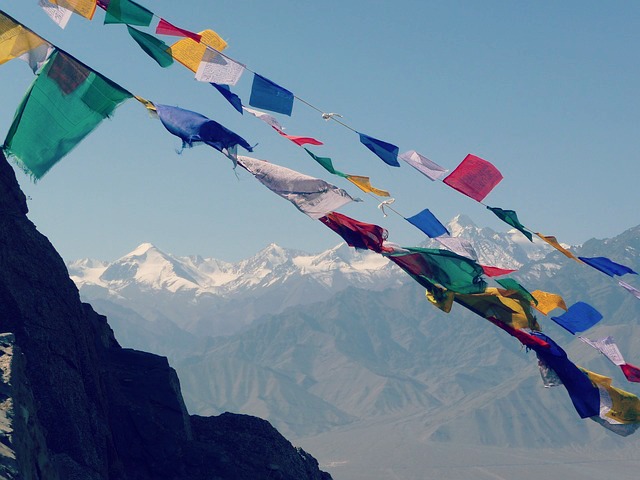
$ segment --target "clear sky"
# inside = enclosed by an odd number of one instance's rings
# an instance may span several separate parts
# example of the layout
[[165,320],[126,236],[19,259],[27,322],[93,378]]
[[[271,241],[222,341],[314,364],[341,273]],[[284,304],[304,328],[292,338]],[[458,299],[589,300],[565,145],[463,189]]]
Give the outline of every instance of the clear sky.
[[[138,0],[140,4],[179,27],[195,31],[214,29],[230,44],[225,53],[326,112],[339,112],[354,129],[400,146],[401,153],[412,148],[451,170],[470,152],[492,162],[505,177],[485,201],[489,205],[516,210],[523,225],[572,244],[612,236],[638,223],[640,128],[639,3],[582,1],[542,2],[380,0],[270,1],[242,0]],[[341,239],[259,184],[248,172],[232,170],[230,160],[204,144],[177,154],[180,143],[136,101],[129,100],[35,185],[18,169],[19,182],[29,197],[30,217],[67,260],[83,257],[113,260],[146,241],[177,255],[200,254],[227,260],[243,259],[272,242],[313,253],[336,245]],[[329,175],[301,149],[252,116],[238,114],[211,86],[195,81],[191,72],[179,64],[162,70],[133,42],[123,25],[103,25],[104,11],[98,10],[92,22],[75,15],[64,31],[52,22],[34,0],[1,0],[0,8],[55,44],[134,93],[152,101],[197,111],[232,129],[257,146],[252,156],[322,178],[366,200],[340,209],[348,216],[387,227],[392,241],[409,246],[422,242],[423,234],[394,214],[384,219],[375,202],[343,179]],[[427,207],[444,222],[462,212],[479,224],[501,230],[508,229],[479,204],[439,182],[431,182],[410,167],[390,168],[359,143],[357,135],[296,101],[292,117],[275,114],[291,135],[313,136],[326,144],[312,148],[316,154],[332,158],[337,169],[353,174],[370,176],[374,186],[389,190],[396,199],[395,208],[407,217]],[[34,77],[25,63],[16,60],[0,66],[0,131],[7,132],[16,107]],[[247,72],[234,90],[248,104],[252,75]],[[169,44],[178,38],[162,37]]]

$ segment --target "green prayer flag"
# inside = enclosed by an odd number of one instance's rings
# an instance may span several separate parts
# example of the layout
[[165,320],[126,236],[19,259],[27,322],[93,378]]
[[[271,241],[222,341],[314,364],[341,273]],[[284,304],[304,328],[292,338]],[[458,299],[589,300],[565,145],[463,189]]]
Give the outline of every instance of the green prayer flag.
[[21,167],[35,179],[39,179],[56,163],[68,153],[90,133],[102,120],[110,115],[120,103],[132,96],[129,92],[60,51],[56,51],[50,58],[22,100],[17,110],[3,146],[5,153],[15,159]]
[[505,278],[503,279],[497,279],[496,282],[506,289],[515,291],[519,293],[523,298],[531,303],[538,304],[538,302],[533,295],[515,280],[511,278]]
[[344,178],[348,178],[348,175],[336,170],[333,166],[331,158],[325,157],[321,157],[317,156],[307,149],[303,147],[306,152],[317,162],[324,168],[331,173]]
[[[487,285],[482,276],[484,272],[479,264],[468,258],[447,250],[410,247],[408,248],[395,249],[390,253],[382,253],[408,273],[423,286],[435,283],[447,289],[457,293],[472,294],[484,292]],[[423,279],[427,282],[422,282],[418,279]]]
[[104,24],[116,24],[121,23],[140,26],[149,26],[155,14],[144,7],[130,0],[110,0],[105,14]]
[[169,46],[161,40],[149,34],[140,31],[127,25],[127,28],[131,36],[146,53],[158,63],[161,67],[165,68],[173,64],[173,58],[171,54],[171,50]]
[[487,208],[491,211],[503,221],[508,224],[512,226],[521,232],[533,243],[533,238],[531,232],[527,231],[525,227],[519,222],[516,212],[512,210],[504,210],[500,208],[487,206]]

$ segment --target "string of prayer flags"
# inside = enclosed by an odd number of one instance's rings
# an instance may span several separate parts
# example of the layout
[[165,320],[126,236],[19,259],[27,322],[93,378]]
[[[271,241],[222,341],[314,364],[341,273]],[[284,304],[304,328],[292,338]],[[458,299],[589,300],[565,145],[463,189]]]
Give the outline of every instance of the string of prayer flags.
[[184,37],[189,38],[198,43],[202,40],[202,35],[177,27],[173,25],[164,19],[161,18],[156,28],[155,33],[158,34],[173,36],[180,36]]
[[261,160],[243,156],[238,156],[238,164],[254,176],[265,186],[280,196],[290,201],[294,206],[307,215],[314,219],[318,219],[346,204],[357,200],[351,197],[347,192],[319,179],[302,174],[296,171]]
[[50,2],[59,6],[65,9],[76,13],[90,20],[93,18],[96,9],[97,1],[95,0],[49,0]]
[[64,29],[67,25],[73,13],[72,11],[52,3],[48,0],[39,0],[39,5],[43,10],[60,28]]
[[342,214],[335,212],[331,212],[319,219],[324,224],[342,237],[348,245],[357,249],[370,250],[379,253],[388,249],[382,245],[388,237],[387,230],[377,225],[361,222]]
[[432,213],[429,209],[425,209],[413,216],[405,219],[415,226],[430,238],[435,238],[444,235],[450,235],[449,231],[442,224]]
[[4,63],[20,56],[44,44],[48,45],[46,41],[34,33],[30,31],[9,17],[0,12],[0,64]]
[[513,291],[500,289],[493,287],[487,287],[485,291],[473,294],[455,294],[455,301],[480,316],[486,319],[496,319],[504,324],[517,329],[521,329],[526,328],[532,330],[539,330],[540,328],[530,308],[530,304]]
[[56,51],[49,59],[27,92],[19,106],[3,146],[5,153],[15,158],[24,169],[35,179],[40,179],[56,163],[70,151],[95,128],[104,119],[111,115],[118,105],[132,96],[129,92],[61,51]]
[[171,133],[181,138],[183,148],[190,147],[198,143],[205,143],[231,158],[235,158],[234,152],[237,144],[251,153],[252,148],[245,139],[218,123],[199,113],[171,106],[156,104],[157,113],[164,127]]
[[581,332],[587,330],[600,321],[603,317],[595,308],[584,302],[577,302],[568,308],[566,312],[559,316],[551,317],[554,322],[561,326],[574,335],[578,332]]
[[375,154],[387,164],[398,168],[400,165],[397,160],[399,152],[399,148],[392,144],[358,132],[360,142]]
[[615,276],[621,276],[627,274],[637,274],[636,272],[627,266],[616,263],[605,257],[578,257],[581,261],[598,270],[612,277]]
[[537,310],[546,315],[553,310],[557,308],[560,308],[566,311],[568,309],[564,300],[560,295],[542,291],[540,290],[536,290],[530,293],[536,300],[532,306]]
[[258,74],[254,74],[249,103],[252,106],[274,112],[284,114],[290,116],[292,112],[294,99],[293,93],[270,80]]
[[431,283],[436,283],[453,292],[471,294],[485,292],[486,284],[482,277],[483,272],[482,267],[472,260],[449,251],[444,250],[413,247],[404,247],[402,248],[395,248],[383,254],[413,276],[426,278]]
[[153,12],[131,0],[110,0],[106,10],[104,21],[104,24],[126,24],[146,27],[150,25],[154,15]]
[[618,284],[633,295],[638,299],[640,299],[640,290],[639,290],[631,285],[623,281],[619,281]]
[[403,160],[428,178],[433,181],[440,179],[449,171],[414,150],[410,150],[400,155],[399,158]]
[[443,182],[458,191],[480,203],[503,178],[502,174],[491,163],[472,154],[468,154],[462,162],[448,176],[444,178]]
[[205,54],[207,48],[211,48],[221,53],[227,47],[227,43],[214,31],[209,29],[197,33],[200,37],[200,41],[196,41],[193,37],[189,36],[178,41],[171,45],[170,52],[174,60],[180,63],[195,73],[198,69],[201,61]]
[[245,66],[232,60],[224,55],[212,49],[206,49],[194,77],[199,81],[219,84],[234,85],[238,82],[245,70]]
[[170,47],[161,40],[149,34],[136,29],[128,25],[127,24],[127,29],[130,35],[142,49],[146,53],[163,68],[167,68],[173,64],[173,58]]
[[525,288],[519,283],[515,280],[511,278],[505,278],[496,280],[497,283],[501,285],[505,289],[517,292],[521,296],[525,299],[531,304],[537,304],[537,301],[533,295]]
[[215,83],[210,84],[241,114],[243,114],[243,109],[242,102],[239,96],[232,92],[228,85],[219,85]]
[[537,236],[567,257],[572,259],[578,262],[582,262],[568,250],[561,246],[556,237],[552,236],[546,236],[536,232]]
[[533,243],[533,238],[532,233],[527,230],[519,221],[516,212],[512,210],[504,210],[500,208],[487,206],[486,208],[493,212],[499,218],[504,222],[520,231],[522,233]]
[[506,275],[514,272],[517,270],[511,269],[505,269],[497,267],[491,266],[482,266],[483,269],[485,274],[489,277],[496,277]]

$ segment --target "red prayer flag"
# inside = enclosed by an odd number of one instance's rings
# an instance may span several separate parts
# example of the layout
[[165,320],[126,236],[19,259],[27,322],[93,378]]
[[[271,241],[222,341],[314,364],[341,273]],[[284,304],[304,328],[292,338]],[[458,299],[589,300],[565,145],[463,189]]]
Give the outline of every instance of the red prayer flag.
[[187,30],[182,29],[175,26],[161,18],[156,28],[156,33],[161,34],[173,36],[178,36],[187,37],[199,43],[201,40],[202,36],[196,33],[191,32]]
[[520,341],[524,345],[528,347],[538,347],[549,348],[549,343],[540,338],[530,334],[523,330],[515,328],[491,316],[485,318],[498,327],[502,329]]
[[483,264],[482,268],[485,274],[489,277],[495,277],[504,275],[515,272],[516,270],[507,269],[503,269],[498,267],[488,266],[484,266]]
[[633,365],[626,363],[620,366],[626,378],[631,382],[640,383],[640,369]]
[[315,139],[310,137],[296,136],[286,134],[282,131],[274,127],[274,128],[279,134],[295,143],[300,146],[306,144],[319,145],[323,145],[323,143]]
[[379,226],[358,221],[347,216],[336,212],[332,212],[319,219],[319,220],[343,238],[348,245],[360,249],[368,249],[378,253],[390,250],[382,245],[387,238],[387,230]]
[[481,202],[502,179],[502,174],[489,162],[469,153],[456,169],[443,180],[444,183],[475,200]]

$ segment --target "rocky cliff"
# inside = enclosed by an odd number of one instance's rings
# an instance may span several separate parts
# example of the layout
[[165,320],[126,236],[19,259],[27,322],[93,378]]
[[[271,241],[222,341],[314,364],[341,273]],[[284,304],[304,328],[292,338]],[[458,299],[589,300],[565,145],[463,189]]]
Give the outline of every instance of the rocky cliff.
[[225,414],[215,417],[189,416],[184,405],[177,376],[164,357],[120,347],[105,317],[98,314],[87,304],[83,304],[62,260],[45,236],[39,233],[27,217],[26,200],[6,159],[0,155],[0,478],[58,480],[142,480],[255,479],[328,480],[330,475],[319,470],[317,461],[300,449],[296,449],[266,421],[245,415]]

